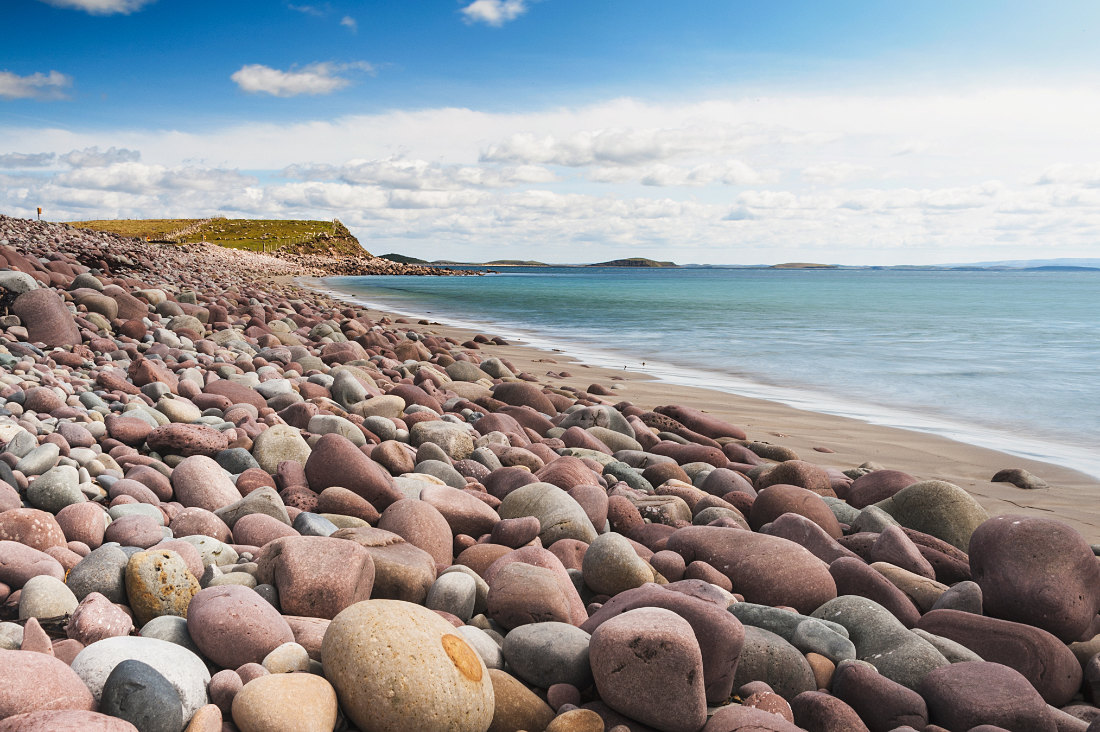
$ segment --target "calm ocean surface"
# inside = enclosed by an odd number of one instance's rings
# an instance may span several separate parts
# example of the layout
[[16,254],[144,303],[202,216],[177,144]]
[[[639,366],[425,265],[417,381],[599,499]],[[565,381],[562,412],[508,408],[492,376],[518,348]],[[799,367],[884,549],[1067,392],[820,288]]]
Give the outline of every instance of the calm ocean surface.
[[456,325],[464,325],[575,355],[588,362],[641,371],[672,382],[709,387],[788,403],[801,408],[861,418],[874,423],[933,432],[967,442],[1058,463],[1100,476],[1100,272],[975,272],[691,269],[521,268],[483,277],[329,277],[323,283],[364,303]]

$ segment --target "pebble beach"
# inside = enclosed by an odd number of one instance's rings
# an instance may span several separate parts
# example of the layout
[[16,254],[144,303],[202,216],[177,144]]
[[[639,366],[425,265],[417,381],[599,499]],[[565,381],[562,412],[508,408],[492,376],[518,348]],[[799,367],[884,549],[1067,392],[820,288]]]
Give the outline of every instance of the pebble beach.
[[0,215],[0,732],[96,731],[113,732],[397,732],[645,732],[791,732],[1083,732],[1100,730],[1100,515],[1095,478],[946,440],[697,389],[674,387],[475,333],[369,309],[324,293],[314,278],[335,274],[434,274],[377,259],[281,258],[202,245],[158,244]]

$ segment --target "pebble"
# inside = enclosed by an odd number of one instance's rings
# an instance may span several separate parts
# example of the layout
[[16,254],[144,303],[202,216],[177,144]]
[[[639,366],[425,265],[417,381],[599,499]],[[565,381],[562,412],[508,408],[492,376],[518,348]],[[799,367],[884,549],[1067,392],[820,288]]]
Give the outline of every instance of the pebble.
[[280,606],[285,614],[332,619],[344,609],[358,602],[370,598],[375,579],[375,563],[369,551],[358,544],[337,538],[308,536],[278,538],[267,544],[256,558],[257,566],[256,577],[261,583],[272,584],[278,589]]
[[137,623],[143,625],[156,617],[167,615],[186,617],[192,599],[199,590],[199,582],[189,569],[184,559],[175,551],[164,549],[154,549],[134,554],[130,557],[125,570],[125,578],[127,597]]
[[337,696],[331,684],[322,677],[310,674],[274,674],[249,681],[232,699],[232,720],[241,732],[332,732],[337,722]]
[[96,701],[81,677],[62,661],[46,654],[0,649],[0,720],[28,712],[56,710],[93,710]]
[[32,618],[42,619],[57,618],[72,614],[79,604],[76,596],[66,584],[55,577],[47,575],[40,575],[30,578],[22,587],[19,602],[18,614],[20,621]]
[[546,690],[556,684],[567,684],[579,688],[586,688],[593,682],[589,658],[590,634],[570,624],[552,621],[532,623],[515,628],[506,635],[501,649],[504,658],[514,674],[527,683]]
[[192,640],[204,656],[223,668],[235,668],[249,662],[260,663],[270,652],[283,643],[295,640],[290,627],[277,610],[252,589],[238,585],[224,585],[200,590],[192,599],[187,614],[187,629]]
[[184,723],[182,702],[180,694],[172,683],[153,667],[139,660],[124,660],[116,665],[104,682],[99,703],[99,712],[130,722],[142,732],[179,732]]

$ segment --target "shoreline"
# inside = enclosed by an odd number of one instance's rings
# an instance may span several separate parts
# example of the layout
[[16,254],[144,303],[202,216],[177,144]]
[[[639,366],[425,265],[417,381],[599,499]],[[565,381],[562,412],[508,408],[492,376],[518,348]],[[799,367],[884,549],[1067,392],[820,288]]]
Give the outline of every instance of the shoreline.
[[[706,385],[668,383],[646,373],[585,362],[584,356],[546,348],[526,341],[520,344],[491,347],[491,353],[507,358],[548,385],[584,388],[594,383],[617,388],[613,399],[630,401],[645,408],[674,403],[701,409],[744,428],[749,438],[793,449],[803,460],[844,470],[869,461],[925,479],[941,479],[955,484],[970,492],[991,515],[1011,513],[1064,520],[1092,543],[1100,543],[1100,479],[1073,468],[953,439],[939,434],[873,423],[862,419],[796,407],[773,399],[751,396]],[[455,325],[436,321],[434,313],[419,314],[399,311],[356,299],[353,294],[327,286],[321,278],[285,277],[292,284],[363,307],[382,318],[430,320],[428,327],[414,323],[418,332],[468,340],[479,331],[476,324]],[[1026,491],[1008,483],[993,483],[988,479],[1004,468],[1023,468],[1046,481],[1050,488]],[[571,376],[549,376],[547,372],[560,373],[564,367]]]

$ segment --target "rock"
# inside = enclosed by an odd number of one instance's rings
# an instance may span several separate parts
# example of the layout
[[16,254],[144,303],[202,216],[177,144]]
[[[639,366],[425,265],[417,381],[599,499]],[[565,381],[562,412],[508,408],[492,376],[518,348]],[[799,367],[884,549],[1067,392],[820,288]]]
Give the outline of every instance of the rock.
[[129,555],[117,546],[107,544],[91,552],[68,573],[67,583],[78,599],[82,599],[92,592],[98,592],[114,603],[124,604],[128,602],[125,583],[125,571],[129,561]]
[[233,722],[241,732],[272,732],[279,730],[302,732],[331,732],[335,727],[338,715],[336,694],[332,686],[321,676],[310,674],[295,673],[291,674],[273,674],[255,679],[246,684],[233,698],[232,707]]
[[289,526],[291,525],[287,509],[278,493],[272,488],[265,486],[252,491],[246,496],[232,503],[215,510],[215,516],[225,523],[230,529],[235,529],[236,524],[242,517],[257,513],[267,515]]
[[355,529],[342,529],[333,534],[333,538],[348,539],[364,547],[373,558],[375,569],[375,577],[371,594],[373,599],[393,599],[422,604],[436,576],[436,565],[431,555],[406,541],[396,534],[379,529],[363,527]]
[[44,552],[18,542],[3,540],[0,544],[0,582],[14,589],[20,589],[30,578],[41,575],[50,576],[60,580],[65,578],[66,572],[58,561]]
[[1011,468],[998,471],[990,480],[990,482],[1007,482],[1012,484],[1019,488],[1027,490],[1045,489],[1049,488],[1049,484],[1045,481],[1026,470],[1019,468]]
[[791,513],[803,516],[811,520],[834,540],[842,535],[839,523],[833,513],[817,493],[794,485],[781,484],[772,484],[760,491],[753,503],[748,518],[750,524],[755,531],[785,514]]
[[163,549],[155,549],[131,555],[126,567],[125,576],[127,596],[138,625],[143,625],[158,616],[169,615],[186,617],[191,600],[199,590],[199,582],[189,569],[184,559],[175,551]]
[[252,449],[252,455],[263,470],[274,475],[280,462],[291,460],[305,465],[310,455],[311,451],[309,446],[302,437],[298,429],[285,425],[274,425],[263,431],[254,441]]
[[563,591],[559,578],[552,570],[516,561],[501,567],[488,582],[487,613],[490,618],[504,627],[510,629],[529,623],[555,621],[560,622],[570,622],[572,615],[570,597]]
[[154,669],[172,684],[178,694],[182,705],[182,716],[184,720],[190,719],[197,709],[207,703],[206,687],[210,679],[209,671],[199,657],[178,645],[157,639],[134,636],[106,638],[87,647],[79,653],[72,663],[72,669],[81,678],[96,700],[100,700],[107,679],[116,666],[127,660],[141,661]]
[[305,465],[305,470],[310,489],[318,493],[332,486],[339,486],[350,490],[368,500],[378,511],[382,511],[395,501],[404,497],[394,485],[392,479],[384,469],[365,455],[352,443],[341,435],[325,434],[315,444]]
[[1095,619],[1100,607],[1100,568],[1090,546],[1078,532],[1060,521],[1016,515],[1005,515],[988,520],[976,529],[970,540],[970,563],[974,581],[981,587],[984,610],[989,616],[1040,627],[1066,642],[1079,640]]
[[29,508],[18,508],[0,513],[0,541],[13,541],[43,552],[51,547],[62,547],[66,545],[66,540],[63,532],[53,515],[41,510]]
[[0,650],[0,720],[24,713],[51,710],[77,710],[90,711],[94,709],[95,699],[78,675],[62,661],[47,654],[10,650]]
[[988,514],[973,497],[960,487],[944,481],[930,480],[910,485],[889,498],[875,504],[899,522],[902,526],[922,532],[943,540],[963,551],[967,550],[971,534],[978,526],[989,518]]
[[293,641],[293,632],[278,611],[253,590],[239,585],[222,585],[201,590],[192,598],[187,617],[187,628],[192,639],[206,657],[221,667],[236,668],[246,663],[260,663],[276,646]]
[[738,687],[751,681],[763,681],[784,699],[790,700],[805,691],[817,689],[813,671],[804,655],[780,636],[770,631],[752,626],[744,626],[744,640],[733,682],[734,687]]
[[[484,732],[492,722],[494,707],[493,685],[487,669],[475,651],[455,633],[452,626],[433,612],[417,605],[391,600],[370,600],[350,606],[334,618],[325,635],[322,652],[325,675],[336,689],[343,711],[361,729],[390,730],[418,729],[427,732]],[[399,688],[405,692],[395,696],[393,690]]]
[[439,570],[451,565],[452,559],[453,533],[449,523],[443,514],[433,505],[421,500],[402,500],[391,504],[383,513],[377,522],[378,528],[398,534],[408,542],[431,554]]
[[306,648],[296,642],[289,642],[281,645],[272,650],[264,659],[261,665],[271,674],[285,674],[299,672],[308,672],[310,668],[310,656]]
[[375,576],[374,561],[367,549],[355,543],[336,538],[312,536],[278,538],[266,545],[255,559],[258,566],[256,576],[259,582],[277,586],[282,611],[287,614],[310,617],[331,618],[350,605],[370,598]]
[[81,343],[80,332],[73,316],[55,291],[51,289],[37,288],[20,294],[11,305],[11,313],[19,317],[22,324],[27,329],[30,341],[44,343],[48,346],[75,346]]
[[30,618],[44,619],[60,617],[71,614],[78,607],[78,601],[74,593],[59,579],[46,575],[39,575],[26,581],[20,593],[18,614],[21,621]]
[[115,518],[107,527],[104,537],[105,541],[117,543],[124,547],[133,547],[141,549],[146,549],[160,542],[164,537],[162,526],[157,520],[143,513],[122,514],[116,513]]
[[143,732],[179,732],[184,723],[182,701],[179,693],[170,681],[155,669],[142,661],[126,660],[115,666],[104,682],[99,707],[100,712],[129,722]]
[[171,477],[172,486],[176,500],[186,507],[197,507],[213,512],[241,500],[241,495],[233,483],[228,473],[211,458],[204,455],[197,455],[186,458],[173,469]]
[[597,537],[590,545],[585,553],[582,565],[584,583],[596,593],[612,596],[655,580],[653,569],[637,555],[629,540],[617,533],[608,533]]
[[134,626],[130,616],[124,611],[98,592],[92,592],[83,598],[72,615],[66,627],[66,636],[86,646],[109,637],[129,635]]
[[439,575],[429,591],[424,605],[430,609],[451,614],[457,617],[464,622],[468,622],[473,614],[477,595],[477,585],[472,576],[459,572],[453,572]]
[[454,535],[465,534],[476,537],[490,532],[493,526],[500,518],[494,510],[485,503],[470,493],[452,487],[432,484],[425,486],[420,493],[420,500],[436,509],[443,517]]
[[0,732],[138,732],[137,728],[128,722],[108,715],[90,711],[60,710],[56,711],[38,711],[15,715],[0,721]]
[[735,705],[720,708],[709,720],[700,732],[801,732],[800,728],[787,721],[781,716],[751,707]]
[[69,505],[85,502],[86,498],[79,488],[79,476],[76,468],[68,465],[59,465],[38,476],[30,485],[27,491],[28,501],[35,507],[51,513],[56,514]]
[[[690,624],[698,640],[702,655],[705,691],[709,702],[716,705],[729,698],[739,666],[739,658],[745,658],[746,652],[742,646],[748,637],[740,622],[726,609],[728,602],[725,598],[715,601],[670,589],[665,586],[649,584],[619,594],[607,602],[581,625],[581,629],[590,633],[607,620],[629,610],[641,607],[660,607],[677,613]],[[798,657],[802,656],[792,649]]]
[[201,424],[185,424],[173,423],[155,428],[146,438],[149,448],[163,454],[181,455],[186,457],[198,455],[213,456],[228,447],[228,438],[226,434],[209,426]]
[[645,724],[670,732],[696,732],[707,720],[707,704],[703,684],[702,657],[698,642],[689,623],[674,612],[660,608],[647,607],[630,610],[604,622],[592,634],[589,650],[593,676],[601,698],[608,706]]
[[830,563],[829,570],[836,583],[838,595],[851,595],[864,597],[873,601],[891,613],[907,628],[911,628],[919,622],[920,612],[909,596],[879,572],[873,569],[862,560],[854,557],[842,557]]
[[513,732],[517,730],[544,730],[555,716],[554,710],[511,675],[496,669],[489,669],[488,673],[492,682],[495,706],[491,725],[487,732]]
[[1054,706],[1061,706],[1068,702],[1080,687],[1082,676],[1082,668],[1069,648],[1048,632],[1032,626],[954,610],[933,610],[922,617],[918,627],[928,632],[957,642],[973,651],[986,661],[1005,665],[1022,674],[1048,703]]
[[870,732],[854,709],[843,701],[827,693],[819,691],[806,691],[790,700],[795,723],[809,732]]
[[541,529],[539,537],[545,547],[563,538],[576,539],[589,544],[595,540],[597,533],[581,505],[567,493],[553,484],[537,482],[518,487],[505,496],[497,511],[501,519],[519,518],[533,516],[539,520]]
[[679,529],[669,539],[665,547],[682,555],[687,563],[697,560],[706,562],[726,575],[732,583],[734,591],[743,595],[747,601],[774,606],[785,605],[807,614],[836,596],[836,587],[826,564],[802,547],[789,540],[732,528],[691,526]]
[[924,699],[915,691],[899,684],[878,673],[870,665],[858,662],[844,662],[839,665],[833,675],[831,690],[835,697],[845,702],[858,713],[861,720],[874,732],[880,730],[884,732],[905,726],[923,729],[928,722],[928,710]]
[[841,596],[823,605],[812,613],[813,617],[830,620],[847,628],[850,640],[855,644],[858,659],[870,663],[885,677],[911,689],[915,688],[924,674],[949,663],[931,644],[909,632],[889,611],[871,600],[854,596]]
[[903,489],[918,482],[916,478],[902,471],[890,470],[875,470],[856,479],[848,489],[845,497],[848,504],[858,509],[874,504],[891,497]]
[[413,445],[418,447],[423,444],[430,443],[440,446],[451,460],[461,460],[467,458],[474,451],[474,442],[468,427],[443,421],[430,421],[416,423],[410,430],[410,441]]
[[510,631],[505,637],[501,650],[513,673],[529,684],[546,690],[555,684],[568,684],[580,689],[587,688],[592,682],[589,654],[590,634],[568,623],[556,622],[537,622],[520,626]]
[[937,669],[927,674],[918,688],[927,701],[931,719],[934,723],[952,730],[957,729],[968,730],[981,724],[992,725],[1009,729],[1024,729],[1039,732],[1054,732],[1058,729],[1042,697],[1020,673],[1004,665],[986,662],[964,662]]

